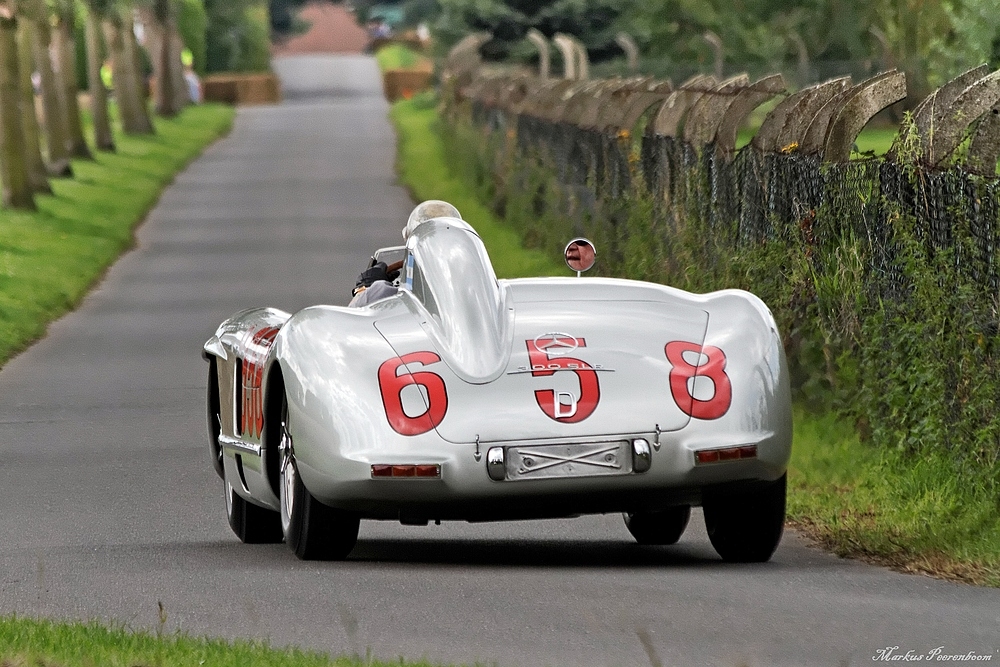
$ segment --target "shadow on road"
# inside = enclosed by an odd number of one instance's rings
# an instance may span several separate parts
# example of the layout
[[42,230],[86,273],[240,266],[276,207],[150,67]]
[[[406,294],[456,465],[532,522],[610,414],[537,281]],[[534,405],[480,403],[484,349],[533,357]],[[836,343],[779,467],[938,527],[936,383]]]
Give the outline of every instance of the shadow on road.
[[355,561],[409,563],[444,565],[527,567],[622,567],[718,566],[722,564],[716,556],[695,545],[682,544],[663,547],[647,547],[616,541],[518,540],[391,539],[368,539],[359,541],[348,559]]

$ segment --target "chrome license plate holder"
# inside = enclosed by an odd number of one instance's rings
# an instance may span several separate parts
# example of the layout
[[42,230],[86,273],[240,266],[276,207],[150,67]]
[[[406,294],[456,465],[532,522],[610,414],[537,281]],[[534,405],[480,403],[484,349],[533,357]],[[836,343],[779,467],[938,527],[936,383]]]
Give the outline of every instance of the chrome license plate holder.
[[513,481],[543,479],[625,475],[632,472],[632,459],[629,441],[605,441],[577,444],[511,446],[506,449],[506,463],[507,479]]

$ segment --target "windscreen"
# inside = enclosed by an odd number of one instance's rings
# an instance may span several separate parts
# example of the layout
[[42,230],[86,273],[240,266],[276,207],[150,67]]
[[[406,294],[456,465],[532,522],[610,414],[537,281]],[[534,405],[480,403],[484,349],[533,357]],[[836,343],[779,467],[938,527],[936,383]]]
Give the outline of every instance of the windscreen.
[[407,242],[408,255],[403,284],[424,307],[431,318],[429,332],[441,346],[446,359],[458,375],[471,382],[489,381],[502,370],[510,351],[508,320],[502,292],[482,242],[469,225],[458,219],[442,218],[420,224]]

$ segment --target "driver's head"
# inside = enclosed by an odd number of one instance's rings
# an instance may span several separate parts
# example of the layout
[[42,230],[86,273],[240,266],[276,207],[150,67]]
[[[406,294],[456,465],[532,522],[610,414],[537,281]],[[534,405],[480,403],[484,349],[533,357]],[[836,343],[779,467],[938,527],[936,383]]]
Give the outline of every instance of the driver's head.
[[457,209],[452,205],[446,202],[439,200],[428,200],[416,206],[411,213],[402,233],[405,242],[408,238],[415,228],[422,223],[432,219],[444,217],[462,219],[461,215]]

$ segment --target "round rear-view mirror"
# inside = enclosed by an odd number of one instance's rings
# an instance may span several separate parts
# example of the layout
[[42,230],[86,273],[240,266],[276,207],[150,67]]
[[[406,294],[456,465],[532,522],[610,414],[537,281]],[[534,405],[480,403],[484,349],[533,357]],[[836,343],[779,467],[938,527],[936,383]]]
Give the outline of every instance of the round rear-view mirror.
[[594,265],[596,261],[596,251],[594,245],[588,239],[582,238],[577,238],[569,242],[565,248],[564,255],[567,266],[578,273],[590,270]]

